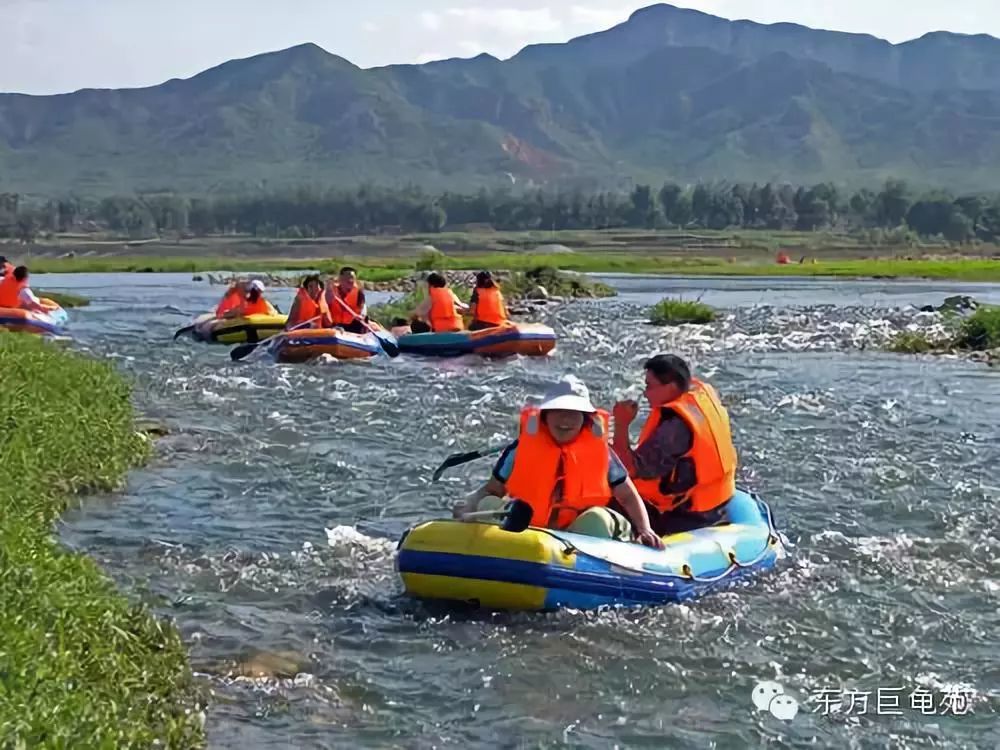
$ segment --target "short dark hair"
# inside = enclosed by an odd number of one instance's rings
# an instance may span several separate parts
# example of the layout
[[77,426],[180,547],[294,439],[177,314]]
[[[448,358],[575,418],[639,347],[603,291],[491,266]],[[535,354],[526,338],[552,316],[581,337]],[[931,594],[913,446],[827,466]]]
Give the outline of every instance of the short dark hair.
[[27,278],[29,274],[29,270],[26,266],[22,265],[15,268],[13,273],[15,280],[22,281]]
[[495,286],[492,275],[489,271],[480,271],[476,276],[476,286],[479,288],[491,288]]
[[690,368],[683,359],[676,355],[670,354],[658,354],[645,362],[644,369],[653,373],[656,378],[663,384],[674,383],[685,392],[690,388],[691,378]]
[[447,282],[444,276],[436,272],[432,272],[427,277],[427,282],[429,286],[434,287],[442,288],[447,286]]
[[306,276],[303,278],[300,286],[304,289],[308,287],[308,285],[314,281],[318,283],[321,289],[325,289],[325,285],[320,275],[318,274],[312,274]]
[[348,273],[353,273],[357,274],[356,268],[348,266],[340,268],[339,275],[342,275]]

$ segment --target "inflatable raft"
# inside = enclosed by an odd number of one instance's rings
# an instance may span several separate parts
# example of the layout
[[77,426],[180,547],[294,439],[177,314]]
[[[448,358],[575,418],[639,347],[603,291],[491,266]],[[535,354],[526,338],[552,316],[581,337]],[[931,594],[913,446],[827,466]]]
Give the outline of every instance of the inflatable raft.
[[553,350],[556,344],[556,335],[553,329],[545,325],[528,323],[512,324],[474,331],[464,331],[449,333],[411,333],[409,327],[394,328],[392,332],[396,336],[401,352],[420,355],[443,357],[454,357],[472,354],[501,357],[514,355],[535,356],[544,356]]
[[784,537],[774,528],[769,507],[757,497],[738,490],[726,507],[726,523],[664,537],[664,551],[630,543],[532,527],[520,533],[503,531],[498,525],[447,520],[424,523],[409,530],[399,542],[396,564],[407,594],[416,598],[469,603],[490,609],[512,610],[591,609],[607,605],[642,605],[681,602],[736,583],[773,567],[785,551]]
[[254,315],[226,319],[217,317],[212,313],[207,313],[196,320],[192,335],[198,341],[222,344],[233,344],[254,343],[265,340],[284,330],[288,315]]
[[40,301],[55,306],[47,313],[36,312],[17,308],[0,308],[0,327],[11,331],[32,333],[44,335],[58,335],[62,333],[68,321],[68,315],[65,310],[51,300],[40,297]]
[[376,336],[372,333],[358,334],[345,331],[339,328],[329,329],[306,329],[289,331],[271,344],[271,354],[278,362],[297,363],[308,361],[325,354],[341,359],[352,359],[367,358],[377,355],[381,350],[381,346]]

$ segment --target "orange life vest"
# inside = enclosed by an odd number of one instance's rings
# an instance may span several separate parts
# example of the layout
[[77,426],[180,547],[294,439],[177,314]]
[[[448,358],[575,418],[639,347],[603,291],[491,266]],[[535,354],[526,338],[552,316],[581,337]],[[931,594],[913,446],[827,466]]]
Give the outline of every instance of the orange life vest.
[[26,285],[26,280],[19,281],[15,279],[11,271],[0,280],[0,308],[19,308],[21,305],[19,295],[21,291]]
[[333,326],[347,326],[354,322],[355,316],[350,314],[335,298],[340,298],[358,317],[361,311],[360,296],[360,288],[356,284],[345,296],[341,295],[338,287],[334,284],[329,293],[331,297],[327,301]]
[[505,324],[507,317],[504,312],[503,298],[499,288],[495,286],[487,288],[477,288],[475,291],[477,298],[474,316],[475,320],[499,326]]
[[431,307],[428,315],[431,328],[434,332],[464,331],[464,321],[455,308],[453,293],[446,287],[429,287],[429,297],[431,301]]
[[[612,496],[612,490],[608,482],[609,458],[608,434],[609,416],[606,411],[599,410],[573,442],[559,446],[548,433],[538,407],[526,407],[521,413],[519,438],[515,453],[513,470],[505,485],[508,496],[528,503],[533,509],[532,523],[536,526],[561,529],[571,524],[579,514],[590,508],[607,506]],[[562,491],[556,491],[560,479]]]
[[240,306],[243,300],[243,293],[234,288],[227,291],[217,307],[215,313],[215,318],[220,318],[227,312]]
[[292,306],[296,316],[289,316],[285,328],[291,328],[321,315],[321,320],[312,322],[311,328],[316,328],[327,325],[332,318],[324,294],[320,294],[318,301],[312,298],[305,289],[300,288],[296,297],[296,304]]
[[239,306],[239,313],[241,317],[247,317],[251,315],[271,315],[274,311],[270,303],[261,295],[254,303],[247,299],[243,299]]
[[713,386],[692,378],[690,390],[677,399],[652,410],[642,430],[639,440],[640,446],[654,434],[662,419],[662,409],[669,409],[685,421],[693,436],[691,449],[679,460],[693,465],[695,484],[690,487],[677,487],[677,469],[669,476],[656,479],[633,479],[641,497],[659,510],[664,512],[676,509],[683,504],[685,510],[695,512],[709,511],[728,501],[735,492],[735,473],[737,465],[737,454],[733,444],[729,417]]

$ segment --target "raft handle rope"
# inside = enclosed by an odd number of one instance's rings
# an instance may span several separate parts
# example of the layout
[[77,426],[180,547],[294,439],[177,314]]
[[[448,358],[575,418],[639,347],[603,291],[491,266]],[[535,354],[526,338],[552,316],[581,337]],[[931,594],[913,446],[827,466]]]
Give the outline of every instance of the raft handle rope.
[[736,569],[752,567],[769,555],[776,544],[783,541],[783,537],[774,526],[773,516],[769,506],[765,503],[761,503],[758,495],[754,493],[749,493],[754,501],[765,510],[765,516],[769,530],[767,542],[761,552],[749,561],[739,561],[736,557],[735,552],[730,550],[727,555],[731,564],[724,571],[716,576],[709,577],[695,576],[689,564],[684,564],[679,575],[674,573],[659,573],[618,564],[596,555],[582,551],[570,542],[548,529],[536,529],[551,536],[563,545],[563,555],[568,556],[574,553],[611,564],[618,569],[644,575],[652,574],[667,578],[674,578],[688,580],[697,583],[715,583],[727,577]]

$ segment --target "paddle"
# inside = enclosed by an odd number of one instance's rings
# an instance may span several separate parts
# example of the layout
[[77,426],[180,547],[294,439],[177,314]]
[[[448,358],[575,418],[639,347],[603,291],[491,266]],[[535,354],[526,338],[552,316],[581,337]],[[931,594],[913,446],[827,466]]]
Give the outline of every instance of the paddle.
[[236,347],[230,352],[231,360],[236,361],[243,359],[254,351],[262,344],[267,343],[269,344],[290,332],[306,326],[319,319],[322,315],[318,315],[312,318],[294,326],[285,331],[274,336],[259,342],[243,344]]
[[502,452],[508,445],[504,445],[482,449],[475,451],[451,455],[436,469],[432,477],[432,481],[437,481],[445,470],[474,460]]
[[173,340],[177,340],[181,336],[187,334],[191,332],[196,328],[197,324],[193,324],[182,328],[177,330],[173,336]]
[[[400,353],[398,346],[389,332],[376,330],[365,321],[340,298],[334,289],[333,298],[370,332],[377,338],[381,347],[390,358],[398,357]],[[387,338],[383,339],[383,333]]]
[[533,515],[533,508],[525,502],[520,500],[511,500],[504,508],[484,511],[479,511],[463,514],[461,518],[465,520],[483,517],[499,517],[504,519],[501,525],[502,530],[514,533],[520,533],[530,526]]

